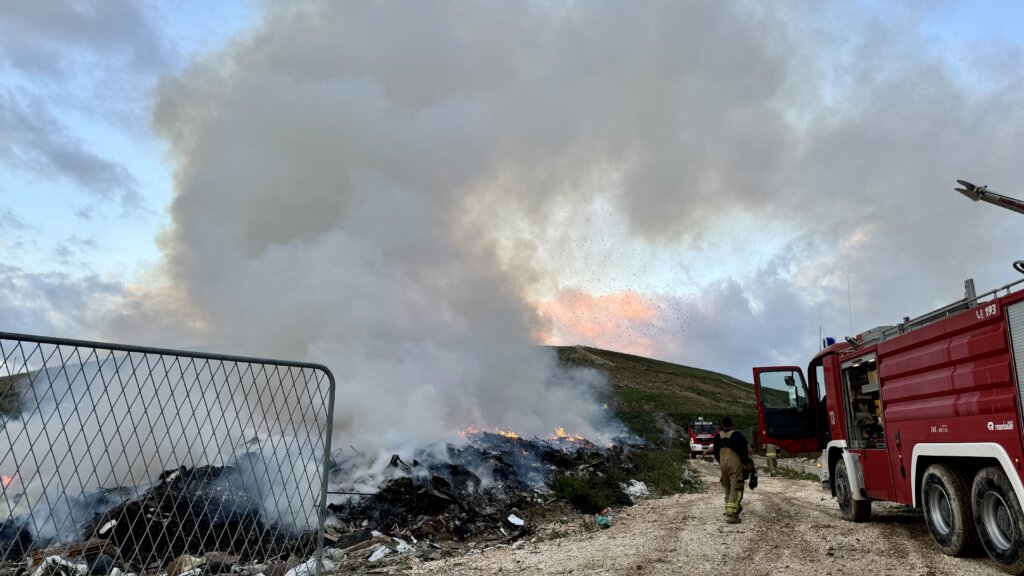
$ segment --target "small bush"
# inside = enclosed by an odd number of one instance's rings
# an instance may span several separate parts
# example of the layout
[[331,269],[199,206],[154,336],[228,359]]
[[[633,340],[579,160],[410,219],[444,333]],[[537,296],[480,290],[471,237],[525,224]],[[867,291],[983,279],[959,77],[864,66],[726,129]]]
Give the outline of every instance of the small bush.
[[557,473],[549,485],[556,497],[568,502],[579,511],[589,514],[597,513],[608,507],[631,505],[630,497],[621,488],[633,479],[643,482],[653,494],[660,495],[702,491],[704,487],[699,475],[690,470],[688,463],[689,453],[686,449],[670,449],[650,447],[632,449],[606,461],[600,467],[600,471],[589,469]]
[[556,496],[567,501],[580,511],[587,514],[596,514],[609,507],[616,506],[622,506],[630,504],[630,498],[620,489],[618,480],[610,475],[596,476],[585,478],[560,472],[552,481],[550,487]]
[[700,476],[690,471],[688,462],[690,458],[689,449],[646,448],[637,453],[635,461],[634,478],[646,484],[648,488],[660,495],[697,492],[704,489]]

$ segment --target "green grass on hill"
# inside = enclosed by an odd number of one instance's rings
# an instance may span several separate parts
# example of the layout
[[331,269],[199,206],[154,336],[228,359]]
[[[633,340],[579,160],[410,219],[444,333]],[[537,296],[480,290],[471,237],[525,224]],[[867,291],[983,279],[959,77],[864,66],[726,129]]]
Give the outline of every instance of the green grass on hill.
[[18,384],[20,375],[12,376],[0,376],[0,416],[11,417],[15,416],[19,413],[20,407]]
[[669,437],[668,430],[674,425],[677,429],[675,436],[677,442],[686,438],[686,425],[698,417],[718,421],[725,415],[731,415],[740,430],[748,434],[757,424],[757,415],[754,403],[753,385],[729,376],[711,371],[628,354],[586,347],[566,346],[555,348],[563,365],[594,368],[604,373],[608,378],[612,391],[607,401],[622,421],[634,434],[647,440],[662,443]]

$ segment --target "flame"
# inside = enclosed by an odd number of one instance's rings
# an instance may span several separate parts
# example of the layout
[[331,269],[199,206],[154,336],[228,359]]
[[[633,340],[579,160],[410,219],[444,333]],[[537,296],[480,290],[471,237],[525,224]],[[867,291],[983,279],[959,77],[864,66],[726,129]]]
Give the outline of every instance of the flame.
[[4,488],[8,487],[13,481],[13,476],[7,475],[2,475],[0,478],[0,484]]
[[[478,436],[482,431],[474,425],[470,425],[457,433],[462,437]],[[503,430],[498,427],[494,427],[491,431],[495,434],[514,439],[519,439],[520,437],[516,432],[509,430]]]
[[578,434],[570,434],[565,431],[564,427],[558,426],[555,430],[553,434],[552,438],[558,440],[565,440],[573,442],[579,441],[583,441],[585,439]]

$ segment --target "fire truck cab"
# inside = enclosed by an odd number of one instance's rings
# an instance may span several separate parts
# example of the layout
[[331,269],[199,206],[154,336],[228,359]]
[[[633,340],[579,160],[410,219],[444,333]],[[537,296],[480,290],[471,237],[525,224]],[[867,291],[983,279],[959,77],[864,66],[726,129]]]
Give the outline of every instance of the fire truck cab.
[[703,450],[714,444],[714,436],[720,431],[716,422],[706,420],[702,417],[699,417],[688,425],[688,430],[691,458],[696,458],[700,456]]
[[[820,460],[843,517],[856,523],[869,520],[872,501],[896,502],[923,509],[926,524],[939,550],[951,556],[969,555],[980,546],[1008,573],[1024,574],[1024,499],[1022,395],[1024,384],[1024,278],[977,297],[969,279],[964,299],[913,320],[906,318],[896,326],[879,327],[824,348],[811,361],[805,374],[797,365],[754,368],[755,394],[763,440],[790,452],[822,451]],[[1024,274],[1024,261],[1017,261],[1013,267]]]

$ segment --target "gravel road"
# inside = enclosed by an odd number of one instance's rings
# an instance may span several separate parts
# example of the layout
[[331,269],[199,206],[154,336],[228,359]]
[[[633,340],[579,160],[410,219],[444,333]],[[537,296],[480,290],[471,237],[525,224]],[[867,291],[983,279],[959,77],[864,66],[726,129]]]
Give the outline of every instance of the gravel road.
[[920,513],[895,504],[873,503],[872,521],[859,525],[842,520],[835,501],[814,482],[761,476],[758,489],[746,491],[742,525],[726,525],[722,520],[722,504],[717,467],[713,462],[698,462],[693,466],[706,478],[708,492],[646,500],[618,512],[613,528],[597,532],[583,517],[570,522],[564,537],[551,540],[518,543],[516,548],[505,546],[462,557],[416,563],[405,568],[406,573],[455,575],[532,574],[644,574],[657,575],[700,574],[771,575],[777,574],[817,576],[823,574],[868,573],[872,576],[887,575],[991,575],[1003,573],[985,557],[958,559],[945,556],[935,549]]

